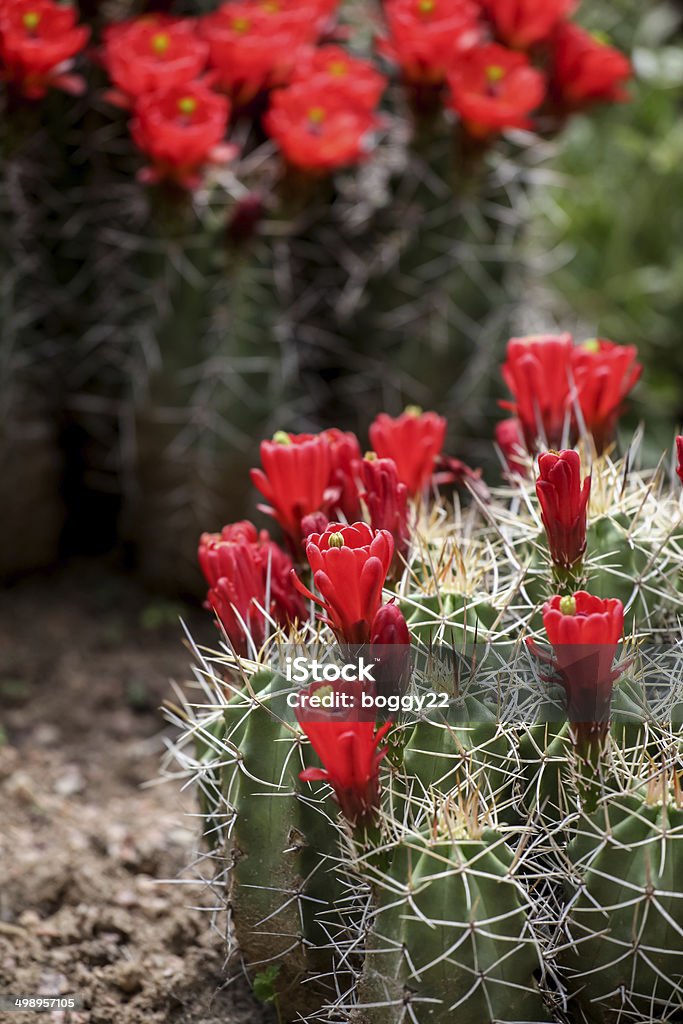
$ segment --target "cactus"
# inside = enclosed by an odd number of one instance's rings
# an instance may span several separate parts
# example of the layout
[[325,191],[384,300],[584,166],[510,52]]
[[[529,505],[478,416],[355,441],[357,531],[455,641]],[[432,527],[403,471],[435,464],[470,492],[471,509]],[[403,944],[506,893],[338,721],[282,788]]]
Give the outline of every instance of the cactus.
[[568,902],[561,919],[562,937],[555,951],[567,970],[569,992],[574,994],[584,1020],[592,1022],[645,1019],[661,1021],[673,1019],[683,1003],[683,957],[681,941],[683,930],[683,896],[679,890],[679,842],[683,837],[683,817],[679,775],[663,771],[646,785],[614,793],[607,791],[594,813],[581,816],[566,854],[569,863]]
[[[211,695],[211,704],[188,699],[179,720],[188,730],[178,749],[186,767],[198,779],[210,856],[231,917],[233,946],[258,989],[259,967],[276,970],[273,982],[283,1020],[364,1022],[473,1020],[571,1022],[635,1019],[649,1007],[669,1020],[680,991],[678,896],[673,883],[681,787],[675,770],[681,741],[671,725],[680,715],[681,647],[674,624],[682,611],[681,501],[676,485],[664,481],[663,459],[657,472],[637,468],[633,444],[623,460],[610,453],[592,457],[590,505],[585,509],[586,550],[574,575],[560,576],[551,562],[532,480],[517,477],[483,501],[477,492],[467,512],[440,499],[415,501],[403,575],[385,580],[385,598],[396,598],[392,622],[406,615],[411,636],[411,684],[400,692],[385,757],[376,764],[377,786],[363,791],[371,819],[354,820],[351,803],[338,799],[349,820],[344,824],[328,790],[315,780],[307,791],[296,776],[317,763],[282,698],[290,686],[277,673],[289,643],[306,653],[334,643],[345,657],[357,647],[344,642],[344,621],[355,638],[363,633],[353,613],[355,584],[348,579],[337,595],[335,559],[347,543],[361,544],[361,528],[333,525],[309,538],[311,565],[326,566],[324,624],[299,623],[294,630],[266,621],[266,642],[253,660],[238,656],[230,646],[204,658],[198,677]],[[552,607],[571,620],[579,607],[572,586],[610,594],[624,584],[625,614],[616,620],[625,631],[617,668],[610,670],[611,722],[565,721],[569,683],[559,660],[543,661],[539,646]],[[399,702],[432,696],[439,704],[416,712]],[[389,574],[391,550],[384,534],[377,549]],[[614,533],[629,539],[628,554],[614,549]],[[622,886],[631,886],[638,899],[627,900]],[[647,910],[653,885],[657,914]]]
[[[52,257],[56,232],[52,222],[58,214],[61,155],[56,141],[58,125],[64,122],[63,98],[51,97],[52,119],[47,129],[32,105],[6,96],[3,104],[2,129],[4,159],[0,172],[0,215],[3,231],[0,295],[0,499],[3,509],[3,541],[0,552],[0,579],[53,563],[57,555],[64,516],[62,494],[63,457],[60,449],[61,335],[63,328],[59,313],[63,300]],[[46,166],[52,171],[49,180],[44,175]]]
[[550,1019],[534,977],[541,972],[541,960],[527,911],[528,897],[512,872],[513,855],[502,836],[490,830],[479,830],[462,814],[453,813],[447,804],[436,812],[433,830],[403,834],[393,850],[389,869],[372,873],[376,898],[357,1003],[350,1019],[376,1024],[407,1020],[445,1022],[453,1019],[454,1013],[465,1022],[510,1021],[539,1023]]

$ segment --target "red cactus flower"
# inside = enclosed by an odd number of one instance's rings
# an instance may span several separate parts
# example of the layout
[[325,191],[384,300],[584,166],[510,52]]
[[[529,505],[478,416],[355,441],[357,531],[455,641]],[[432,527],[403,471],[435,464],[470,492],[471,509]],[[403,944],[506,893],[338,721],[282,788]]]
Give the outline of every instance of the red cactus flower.
[[556,336],[543,335],[509,339],[507,350],[507,358],[502,370],[504,381],[514,397],[514,403],[501,403],[504,407],[512,409],[519,419],[527,448],[533,454],[537,439],[544,438],[546,446],[560,446],[569,404],[570,380],[570,370],[573,344],[570,333]]
[[198,553],[200,567],[209,586],[214,587],[220,577],[227,574],[228,563],[223,558],[231,548],[238,544],[255,545],[259,544],[259,534],[256,527],[248,519],[224,526],[220,534],[203,533],[200,538]]
[[365,523],[359,522],[352,525],[333,523],[321,534],[311,534],[306,541],[306,555],[312,570],[313,581],[321,597],[316,597],[294,576],[295,583],[302,594],[314,600],[323,607],[325,614],[322,618],[333,630],[339,639],[352,644],[368,643],[373,621],[381,604],[382,591],[394,552],[393,538],[387,530],[374,530]]
[[293,550],[298,551],[301,539],[301,521],[304,516],[325,508],[325,494],[329,485],[332,468],[332,457],[329,442],[321,435],[302,434],[296,435],[279,431],[272,441],[262,441],[260,448],[263,469],[251,469],[251,480],[269,504],[258,508],[276,519],[286,535]]
[[411,653],[409,629],[404,616],[396,603],[388,603],[379,609],[372,623],[370,640],[372,656],[375,662],[374,672],[375,692],[379,695],[400,695],[406,692],[411,672]]
[[360,463],[359,468],[363,489],[360,497],[366,505],[371,525],[374,530],[385,530],[392,534],[395,548],[394,570],[400,571],[403,565],[402,559],[408,555],[410,535],[409,525],[408,492],[407,486],[399,480],[397,468],[393,459],[376,457],[373,453],[369,453]]
[[258,532],[253,524],[247,520],[225,526],[220,534],[203,534],[200,539],[198,555],[201,568],[210,588],[206,602],[218,615],[235,649],[242,655],[248,654],[247,628],[257,648],[263,643],[266,631],[265,611],[278,624],[283,626],[306,619],[306,606],[291,582],[292,562],[264,530]]
[[379,414],[369,428],[370,441],[374,450],[379,457],[393,459],[398,472],[399,480],[406,485],[410,496],[415,496],[421,493],[429,483],[434,469],[435,461],[443,447],[447,424],[444,418],[433,412],[424,413],[416,407],[410,407],[395,419],[383,413]]
[[519,422],[515,416],[499,422],[495,428],[495,440],[503,456],[509,474],[516,475],[523,478],[527,478],[529,474],[529,468],[525,456],[525,446]]
[[482,470],[478,468],[474,469],[462,460],[442,453],[436,459],[433,476],[433,481],[436,486],[452,486],[465,487],[473,493],[476,493],[481,501],[489,502],[491,495],[482,475]]
[[530,65],[526,55],[493,43],[471,49],[461,55],[447,77],[451,93],[450,105],[461,117],[469,133],[479,139],[508,128],[530,128],[532,123],[528,115],[542,103],[546,89],[544,76]]
[[484,0],[484,8],[492,20],[497,37],[506,45],[515,49],[527,49],[548,39],[560,21],[568,17],[578,5],[578,0],[501,0]]
[[423,85],[439,85],[445,82],[447,74],[463,51],[478,42],[482,35],[478,4],[467,0],[387,0],[383,5],[388,34],[377,42],[382,54],[399,65],[405,78],[412,83]]
[[580,742],[601,738],[605,733],[609,717],[613,683],[620,673],[612,667],[617,648],[623,633],[624,611],[622,603],[617,599],[601,599],[579,590],[572,596],[554,596],[543,608],[543,619],[545,630],[554,652],[556,665],[566,694],[568,717]]
[[75,94],[84,92],[85,83],[81,77],[69,73],[71,61],[83,49],[89,38],[89,28],[77,25],[77,11],[75,6],[57,3],[52,0],[4,0],[0,6],[0,79],[14,84],[27,99],[41,99],[51,87]]
[[676,452],[677,460],[676,473],[683,484],[683,436],[676,436]]
[[561,109],[568,111],[580,110],[599,102],[621,102],[629,99],[623,84],[632,76],[631,64],[625,55],[605,43],[598,37],[587,32],[578,26],[568,22],[560,25],[553,38],[551,81],[550,89],[554,100]]
[[194,188],[201,182],[201,169],[208,163],[225,163],[236,153],[233,147],[222,144],[229,116],[229,102],[223,97],[217,95],[200,83],[191,83],[139,97],[135,106],[134,117],[131,123],[131,134],[138,147],[150,158],[151,164],[140,176],[147,184],[167,179],[187,188]]
[[321,14],[320,5],[299,0],[240,0],[222,4],[216,11],[200,19],[200,32],[209,45],[209,62],[214,74],[215,84],[230,95],[236,104],[247,103],[260,92],[288,82],[303,48],[314,41],[321,27]]
[[292,81],[309,83],[312,90],[318,82],[323,89],[336,88],[353,103],[368,110],[374,110],[378,105],[387,84],[384,76],[380,73],[372,62],[355,57],[339,45],[326,45],[321,47],[305,49],[299,57]]
[[635,346],[622,346],[605,339],[591,339],[573,349],[572,356],[572,372],[576,388],[576,394],[584,425],[593,436],[598,451],[602,451],[612,439],[620,410],[626,397],[638,381],[642,372],[642,365],[637,362],[637,350]]
[[372,148],[372,137],[380,122],[375,113],[360,105],[334,85],[325,84],[314,78],[309,82],[299,82],[273,93],[270,107],[264,118],[264,126],[267,132],[278,144],[288,162],[294,166],[309,172],[328,172],[341,167],[358,163],[367,158]]
[[541,508],[542,520],[546,533],[553,563],[564,569],[571,569],[581,562],[586,548],[586,535],[587,513],[591,484],[590,475],[581,483],[580,456],[574,449],[558,452],[546,452],[539,456],[539,475],[536,485],[536,492]]
[[263,579],[263,568],[258,546],[252,544],[223,542],[220,551],[221,576],[214,581],[208,593],[207,603],[219,618],[236,652],[243,657],[250,653],[249,636],[258,651],[265,639],[266,623],[264,612],[265,590]]
[[109,25],[104,31],[103,44],[103,63],[117,91],[108,95],[121,105],[129,105],[131,99],[157,90],[187,85],[199,76],[206,63],[209,48],[197,35],[194,22],[189,19],[173,18],[162,15],[148,16]]
[[341,516],[348,522],[354,522],[360,518],[360,503],[356,478],[356,469],[361,457],[360,446],[357,437],[351,432],[344,432],[334,427],[322,432],[322,436],[330,446],[332,469],[331,467],[330,481],[326,497],[327,507],[337,518]]
[[[374,823],[380,803],[379,767],[387,751],[379,745],[391,726],[389,721],[377,730],[374,721],[358,721],[336,718],[330,713],[315,714],[297,709],[296,714],[302,729],[309,739],[324,768],[307,768],[299,774],[303,781],[327,781],[332,787],[337,801],[346,819],[354,827],[365,827]],[[343,688],[337,683],[334,690]]]

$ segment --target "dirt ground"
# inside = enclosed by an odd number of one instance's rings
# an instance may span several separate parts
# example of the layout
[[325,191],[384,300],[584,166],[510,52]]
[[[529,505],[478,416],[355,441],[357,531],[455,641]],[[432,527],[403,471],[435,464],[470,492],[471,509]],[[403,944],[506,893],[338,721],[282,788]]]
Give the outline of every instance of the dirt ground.
[[208,643],[214,627],[200,610],[175,606],[151,597],[124,575],[92,564],[80,564],[47,576],[30,578],[0,593],[0,995],[79,993],[85,1002],[82,1012],[0,1012],[1,1022],[68,1021],[74,1024],[256,1024],[267,1019],[241,983],[225,984],[222,939],[208,912],[193,908],[211,905],[212,895],[197,886],[161,881],[181,878],[196,849],[196,821],[186,815],[194,809],[191,793],[182,795],[176,783],[148,784],[157,777],[164,736],[171,735],[158,706],[172,695],[168,679],[186,679],[190,661],[177,620],[182,613],[199,639]]

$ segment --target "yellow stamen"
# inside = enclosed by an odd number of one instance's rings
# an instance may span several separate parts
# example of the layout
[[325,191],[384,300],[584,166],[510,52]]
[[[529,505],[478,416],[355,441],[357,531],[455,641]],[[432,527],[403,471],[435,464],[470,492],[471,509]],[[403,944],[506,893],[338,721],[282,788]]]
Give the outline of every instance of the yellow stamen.
[[344,538],[342,532],[337,532],[330,535],[328,542],[328,546],[331,548],[342,548],[344,545]]
[[370,450],[364,454],[364,459],[368,461],[376,461],[378,457],[374,451]]
[[190,96],[186,96],[178,100],[177,105],[179,112],[188,116],[194,113],[197,108],[197,100]]
[[423,410],[420,406],[414,405],[407,405],[404,411],[407,415],[414,417],[418,417],[423,414]]
[[232,20],[232,30],[240,34],[248,32],[251,26],[248,18],[242,17],[238,17]]
[[332,76],[339,77],[347,74],[348,68],[345,62],[340,60],[331,62],[328,66],[328,71]]
[[599,341],[596,337],[592,339],[589,339],[583,342],[581,346],[584,350],[592,353],[596,353],[600,351],[600,346]]
[[564,596],[559,603],[559,610],[564,615],[575,615],[577,610],[576,601],[574,596]]
[[171,41],[169,35],[166,33],[156,33],[151,40],[152,50],[158,55],[162,55],[167,52]]
[[37,28],[41,20],[41,16],[39,12],[33,11],[28,11],[23,16],[22,21],[25,28],[31,32]]
[[314,107],[309,110],[308,115],[309,120],[314,124],[320,124],[324,121],[326,116],[324,108],[320,107]]
[[433,12],[436,6],[436,0],[418,0],[418,12],[425,14],[429,14]]
[[289,434],[285,431],[279,429],[273,436],[273,442],[282,445],[287,446],[292,445],[292,441]]
[[494,84],[499,82],[504,78],[505,74],[504,68],[498,65],[493,65],[486,68],[486,76],[489,83]]

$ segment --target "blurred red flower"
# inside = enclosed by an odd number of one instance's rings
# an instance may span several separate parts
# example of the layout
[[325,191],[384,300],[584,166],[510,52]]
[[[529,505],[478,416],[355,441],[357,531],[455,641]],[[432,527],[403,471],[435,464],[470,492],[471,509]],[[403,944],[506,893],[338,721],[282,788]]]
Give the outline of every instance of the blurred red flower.
[[116,89],[109,97],[123,105],[128,105],[130,97],[138,97],[146,93],[188,84],[199,76],[206,63],[209,48],[197,35],[195,22],[189,19],[174,18],[162,15],[149,15],[109,25],[103,34],[103,63]]
[[515,412],[520,422],[527,448],[533,454],[538,438],[543,439],[545,447],[559,447],[568,413],[570,386],[569,377],[573,345],[571,335],[567,333],[560,335],[541,335],[510,339],[507,346],[507,359],[501,370],[504,380],[515,401],[500,403]]
[[400,481],[406,485],[411,496],[419,495],[430,482],[436,459],[443,447],[447,424],[445,419],[433,412],[423,412],[415,407],[408,407],[399,417],[393,418],[384,413],[379,414],[369,428],[370,441],[375,452],[381,458],[394,459]]
[[629,99],[623,84],[632,76],[631,64],[626,56],[610,46],[600,38],[571,23],[564,23],[559,26],[553,38],[551,66],[551,94],[559,107],[567,111],[578,110],[599,102],[619,102]]
[[379,103],[387,84],[384,76],[380,73],[372,62],[355,57],[339,45],[326,45],[317,48],[311,47],[304,50],[299,57],[292,79],[292,83],[308,83],[312,91],[319,85],[324,89],[336,87],[351,102],[368,110],[374,110]]
[[326,172],[363,161],[372,149],[372,134],[379,125],[378,117],[364,106],[360,105],[334,85],[324,84],[316,79],[309,82],[299,82],[273,93],[269,110],[264,117],[264,126],[269,135],[277,142],[288,163],[308,172]]
[[546,452],[539,456],[539,475],[536,485],[536,492],[541,508],[542,520],[546,533],[553,563],[561,568],[570,569],[581,562],[586,548],[586,535],[587,513],[591,482],[590,475],[581,483],[580,455],[572,449],[558,452]]
[[530,65],[525,54],[492,43],[471,49],[459,56],[448,76],[452,107],[461,117],[469,133],[479,138],[510,128],[530,128],[532,123],[528,115],[542,103],[546,89],[544,76]]
[[386,0],[383,8],[388,33],[377,41],[379,51],[399,66],[407,80],[416,84],[441,85],[461,52],[482,39],[479,5],[471,0]]
[[312,571],[314,583],[320,595],[316,597],[295,577],[296,583],[301,593],[321,604],[325,612],[323,619],[332,628],[339,639],[356,645],[369,642],[373,621],[381,605],[382,591],[394,552],[393,538],[387,530],[374,530],[364,522],[351,525],[331,523],[322,534],[312,533],[306,540],[306,555]]
[[236,104],[245,104],[261,91],[287,83],[296,65],[303,47],[315,41],[323,25],[330,4],[322,5],[312,0],[240,0],[222,4],[216,11],[200,19],[200,33],[209,45],[209,62],[214,74],[214,81],[217,86],[231,95]]
[[485,10],[492,20],[497,37],[506,45],[515,49],[527,49],[548,39],[560,21],[569,16],[578,5],[578,0],[483,0]]
[[301,518],[324,509],[333,464],[330,444],[323,435],[302,434],[296,435],[282,431],[277,433],[272,441],[262,441],[260,451],[263,469],[251,469],[251,480],[269,504],[258,508],[275,518],[286,535],[293,551],[298,550],[301,542]]
[[517,417],[511,417],[497,423],[495,429],[495,440],[504,458],[508,472],[526,478],[529,474],[527,462],[524,457],[525,451],[525,444]]
[[676,471],[678,476],[683,484],[683,436],[676,436],[676,450],[677,462]]
[[0,7],[0,79],[12,83],[29,99],[41,99],[52,87],[74,94],[84,92],[85,82],[81,77],[69,73],[71,60],[82,50],[89,38],[89,28],[77,25],[77,9],[71,5],[57,3],[52,0],[2,0]]
[[575,347],[572,352],[572,373],[576,388],[577,398],[585,428],[592,434],[598,451],[602,451],[613,438],[618,416],[625,399],[640,378],[643,367],[637,361],[637,350],[635,346],[619,345],[601,338],[587,341]]
[[137,99],[131,124],[131,134],[136,144],[150,159],[151,165],[140,174],[141,179],[151,184],[166,179],[187,188],[194,188],[201,182],[201,169],[208,163],[226,163],[236,152],[232,146],[222,144],[226,131],[230,109],[227,99],[217,95],[200,83],[195,82],[144,95]]

